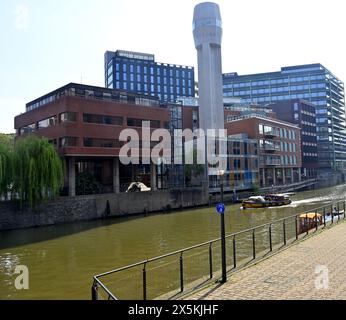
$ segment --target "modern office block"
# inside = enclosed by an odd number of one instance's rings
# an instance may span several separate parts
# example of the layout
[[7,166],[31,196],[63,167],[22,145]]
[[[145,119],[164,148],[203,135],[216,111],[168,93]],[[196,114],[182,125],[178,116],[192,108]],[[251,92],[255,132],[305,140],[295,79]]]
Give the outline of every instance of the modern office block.
[[282,101],[269,105],[268,108],[275,112],[278,119],[298,125],[301,129],[301,141],[302,165],[302,173],[303,177],[310,178],[316,177],[316,171],[318,167],[317,139],[316,128],[316,119],[315,106],[311,103],[305,100],[299,99],[290,100]]
[[106,51],[105,56],[105,86],[112,89],[123,90],[130,92],[158,97],[161,102],[175,102],[178,97],[195,97],[195,90],[194,67],[155,62],[155,58],[153,54],[148,54],[119,50],[115,52]]
[[244,102],[255,103],[264,105],[292,99],[303,99],[313,103],[316,108],[317,142],[318,146],[318,163],[320,171],[346,170],[346,134],[344,88],[344,83],[321,64],[309,64],[304,65],[281,68],[281,71],[265,73],[245,75],[239,75],[236,73],[227,73],[223,75],[223,91],[224,97],[233,97],[242,98]]

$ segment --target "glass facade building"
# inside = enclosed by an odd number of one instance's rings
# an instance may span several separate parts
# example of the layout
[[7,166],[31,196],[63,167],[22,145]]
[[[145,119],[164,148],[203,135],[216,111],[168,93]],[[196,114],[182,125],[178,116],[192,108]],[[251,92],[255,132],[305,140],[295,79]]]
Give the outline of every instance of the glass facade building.
[[178,97],[195,97],[195,91],[194,68],[192,67],[155,62],[155,57],[151,54],[139,53],[119,50],[115,52],[106,51],[105,56],[105,86],[109,88],[128,91],[136,93],[158,97],[161,102],[175,102]]
[[254,103],[264,105],[292,99],[303,99],[313,103],[316,108],[316,117],[318,152],[318,159],[319,169],[328,170],[346,170],[346,129],[345,114],[344,83],[340,80],[321,64],[311,64],[281,68],[282,71],[257,74],[245,75],[239,75],[236,73],[231,73],[223,74],[223,89],[224,97],[230,97],[241,98],[243,102]]

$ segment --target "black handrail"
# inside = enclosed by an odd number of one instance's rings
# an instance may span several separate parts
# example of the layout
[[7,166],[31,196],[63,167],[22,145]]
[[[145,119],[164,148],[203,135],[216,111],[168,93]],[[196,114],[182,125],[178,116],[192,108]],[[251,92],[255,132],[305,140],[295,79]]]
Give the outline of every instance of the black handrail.
[[[209,245],[209,278],[212,279],[214,275],[213,272],[212,244],[221,240],[221,238],[217,238],[212,240],[208,241],[163,255],[145,260],[97,275],[93,277],[92,294],[92,300],[99,300],[99,294],[98,289],[101,288],[107,293],[109,299],[118,300],[116,296],[103,284],[99,278],[112,274],[134,268],[139,266],[143,266],[142,272],[143,282],[143,300],[147,300],[147,285],[146,268],[147,264],[169,257],[179,254],[180,292],[184,292],[184,262],[183,253]],[[306,235],[309,235],[309,223],[307,220],[307,212],[315,212],[316,232],[318,229],[318,222],[317,215],[320,210],[323,220],[324,227],[326,227],[326,209],[330,205],[326,205],[311,209],[302,213],[293,215],[279,219],[260,225],[237,232],[232,234],[226,235],[226,239],[232,238],[233,246],[233,268],[237,268],[236,241],[236,237],[246,233],[252,232],[252,254],[254,261],[256,258],[256,230],[270,226],[269,227],[269,252],[273,252],[272,233],[272,226],[273,224],[282,222],[283,232],[283,241],[285,247],[287,245],[286,222],[290,219],[294,218],[295,222],[295,237],[297,241],[299,239],[298,222],[298,217],[302,215],[306,214]],[[343,218],[346,219],[346,201],[338,201],[333,208],[333,202],[330,206],[331,224],[334,222],[334,214],[338,214],[338,222],[340,219],[340,203],[342,203],[344,209],[343,214]]]

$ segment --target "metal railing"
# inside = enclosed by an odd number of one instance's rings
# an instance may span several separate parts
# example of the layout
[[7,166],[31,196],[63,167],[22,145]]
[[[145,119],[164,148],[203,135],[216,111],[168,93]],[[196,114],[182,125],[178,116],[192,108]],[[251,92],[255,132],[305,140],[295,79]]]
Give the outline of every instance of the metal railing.
[[[232,260],[231,267],[228,272],[239,268],[254,260],[273,252],[275,248],[274,237],[274,228],[283,231],[276,234],[276,247],[278,250],[299,239],[329,225],[336,223],[346,218],[346,201],[343,200],[323,206],[308,210],[301,213],[289,216],[231,234],[226,235],[226,240],[231,248],[231,254]],[[205,262],[208,272],[206,276],[208,280],[217,279],[221,275],[214,270],[221,270],[221,260],[217,267],[214,258],[215,244],[222,239],[218,238],[150,259],[145,260],[97,275],[93,276],[93,283],[91,288],[92,294],[92,300],[101,300],[101,296],[105,295],[105,299],[112,300],[118,300],[118,297],[100,280],[102,278],[140,267],[141,277],[141,299],[148,300],[148,280],[147,276],[148,266],[153,263],[171,257],[176,257],[173,263],[176,263],[179,275],[178,288],[172,291],[172,297],[184,292],[188,284],[185,278],[185,260],[187,257],[187,253],[200,248],[206,248],[207,255]],[[237,244],[237,240],[242,236],[248,234],[247,240],[251,252],[248,257],[250,260],[246,259],[242,259],[238,256],[241,248]],[[257,238],[265,239],[264,235],[266,235],[267,246],[264,250],[260,251],[256,242]],[[195,287],[205,282],[205,279],[198,284],[194,283]],[[303,214],[307,217],[303,220],[299,221]],[[308,214],[314,218],[308,219]]]

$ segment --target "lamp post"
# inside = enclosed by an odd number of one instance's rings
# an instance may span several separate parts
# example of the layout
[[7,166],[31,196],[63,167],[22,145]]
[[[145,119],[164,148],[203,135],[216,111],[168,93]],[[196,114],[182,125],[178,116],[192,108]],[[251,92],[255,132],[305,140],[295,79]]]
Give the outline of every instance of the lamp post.
[[[220,213],[221,231],[221,252],[222,272],[222,277],[221,282],[224,283],[227,281],[226,266],[226,246],[225,233],[225,229],[224,212],[218,212]],[[221,181],[220,180],[221,196],[221,204],[224,209],[224,202],[223,204],[224,199],[223,194],[224,193],[223,186],[223,182],[224,170],[217,170],[217,174],[219,177]]]

